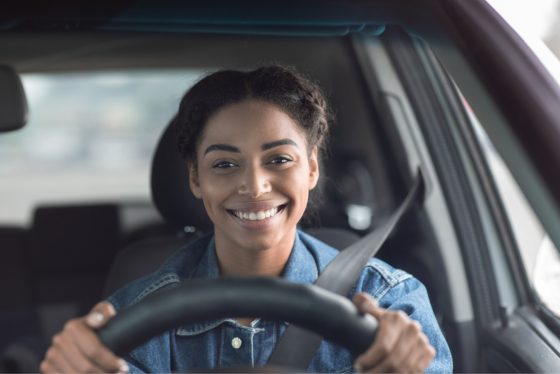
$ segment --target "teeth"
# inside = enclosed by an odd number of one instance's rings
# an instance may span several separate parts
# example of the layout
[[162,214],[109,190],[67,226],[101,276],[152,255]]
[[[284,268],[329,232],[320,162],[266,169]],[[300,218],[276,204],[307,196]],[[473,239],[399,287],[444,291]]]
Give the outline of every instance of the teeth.
[[278,208],[277,207],[264,211],[252,212],[248,212],[234,211],[234,213],[238,218],[246,220],[257,221],[264,220],[264,219],[272,217],[277,214],[278,210]]

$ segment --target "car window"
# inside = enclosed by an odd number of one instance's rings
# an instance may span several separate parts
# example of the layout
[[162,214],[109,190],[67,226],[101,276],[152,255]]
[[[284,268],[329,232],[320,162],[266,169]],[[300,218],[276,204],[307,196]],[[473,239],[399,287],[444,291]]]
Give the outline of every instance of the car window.
[[202,72],[193,70],[131,70],[125,71],[96,71],[63,73],[21,74],[29,105],[29,123],[23,130],[4,135],[0,139],[0,224],[23,224],[28,222],[34,207],[40,204],[65,202],[112,200],[149,200],[148,174],[153,150],[162,130],[172,116],[185,89],[191,85]]
[[557,291],[560,287],[560,255],[524,195],[511,173],[466,101],[464,101],[465,107],[476,134],[504,209],[512,230],[522,262],[530,284],[543,303],[558,316],[560,316],[560,296]]

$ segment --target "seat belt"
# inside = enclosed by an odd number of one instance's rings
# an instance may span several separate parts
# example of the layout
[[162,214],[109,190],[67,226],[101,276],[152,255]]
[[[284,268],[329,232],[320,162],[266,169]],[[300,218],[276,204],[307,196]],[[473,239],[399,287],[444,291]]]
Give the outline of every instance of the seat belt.
[[[413,184],[404,200],[392,215],[379,227],[361,239],[340,252],[328,265],[316,281],[316,285],[335,293],[347,297],[357,281],[369,259],[377,253],[403,216],[415,202],[421,202],[423,198],[425,189],[423,176],[419,168]],[[268,361],[268,365],[283,367],[305,371],[309,365],[322,340],[321,336],[298,327],[294,325],[290,325],[280,339]]]

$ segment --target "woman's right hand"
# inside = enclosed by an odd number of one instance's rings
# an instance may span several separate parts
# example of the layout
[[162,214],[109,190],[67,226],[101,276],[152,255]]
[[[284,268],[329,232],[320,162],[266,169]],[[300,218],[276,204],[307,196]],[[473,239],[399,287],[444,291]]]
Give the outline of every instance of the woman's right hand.
[[124,360],[116,356],[100,342],[94,330],[99,329],[115,316],[116,312],[112,305],[107,302],[99,302],[90,312],[87,316],[68,321],[61,332],[54,336],[52,343],[40,365],[41,373],[77,373],[128,373],[128,366]]

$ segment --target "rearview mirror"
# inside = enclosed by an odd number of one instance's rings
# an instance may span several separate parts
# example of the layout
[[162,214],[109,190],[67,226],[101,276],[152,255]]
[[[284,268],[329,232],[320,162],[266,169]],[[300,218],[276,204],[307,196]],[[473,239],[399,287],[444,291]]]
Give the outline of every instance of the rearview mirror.
[[9,66],[4,65],[0,65],[0,132],[5,132],[19,129],[23,127],[27,121],[27,116],[28,110],[26,96],[19,76],[15,70]]

